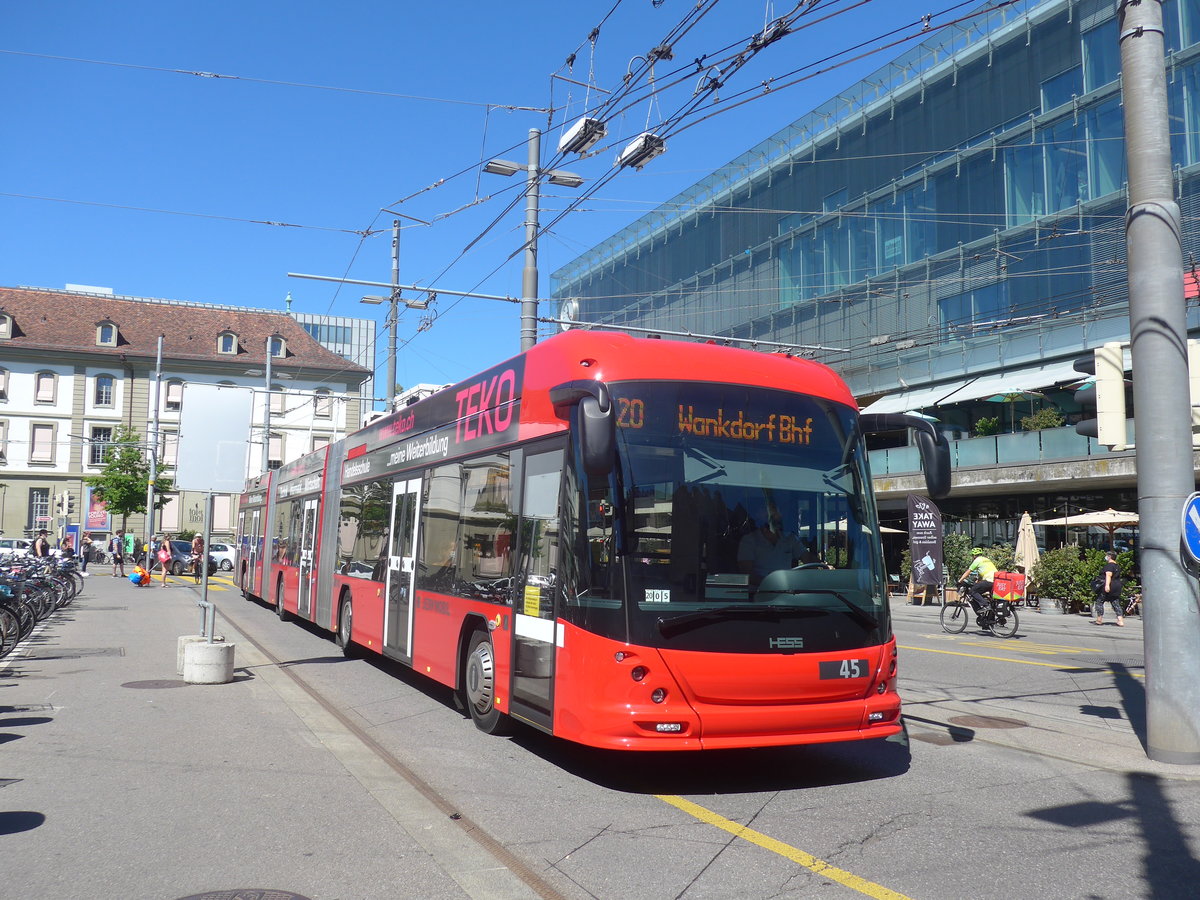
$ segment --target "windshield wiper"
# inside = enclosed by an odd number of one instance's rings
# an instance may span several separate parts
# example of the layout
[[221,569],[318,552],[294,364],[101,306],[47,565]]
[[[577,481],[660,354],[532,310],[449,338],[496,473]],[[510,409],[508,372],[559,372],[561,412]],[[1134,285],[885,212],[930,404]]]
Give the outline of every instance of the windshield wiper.
[[810,616],[822,614],[820,610],[797,607],[788,607],[768,605],[743,605],[739,604],[682,614],[668,618],[659,617],[657,624],[660,634],[668,638],[704,625],[740,618],[772,618],[777,620],[789,616]]
[[813,594],[830,595],[834,597],[847,607],[856,621],[868,628],[873,629],[878,628],[878,620],[869,612],[851,601],[840,592],[824,589],[782,589],[777,591],[772,590],[772,593],[791,594]]

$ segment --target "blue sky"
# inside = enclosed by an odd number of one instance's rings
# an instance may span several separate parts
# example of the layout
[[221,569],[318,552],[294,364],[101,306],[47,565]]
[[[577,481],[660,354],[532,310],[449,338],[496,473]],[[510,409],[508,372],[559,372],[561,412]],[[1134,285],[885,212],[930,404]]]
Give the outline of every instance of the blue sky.
[[[515,0],[506,4],[225,0],[186,4],[125,0],[25,3],[0,2],[0,108],[0,284],[61,288],[68,283],[109,287],[121,294],[280,309],[290,291],[295,311],[383,319],[383,308],[358,303],[370,289],[288,278],[289,271],[387,282],[391,278],[390,208],[435,224],[404,223],[399,281],[517,297],[521,290],[523,202],[483,233],[523,187],[523,180],[478,173],[481,161],[498,156],[524,163],[528,128],[543,128],[543,162],[550,162],[560,129],[602,94],[551,76],[554,72],[608,91],[619,87],[631,61],[659,44],[695,5],[694,0],[589,0],[571,3]],[[667,152],[640,172],[622,171],[539,239],[542,297],[555,269],[894,57],[900,48],[856,62],[709,119],[669,140]],[[403,384],[457,381],[519,350],[519,317],[514,304],[441,296],[430,315],[408,310],[400,320],[397,380]],[[732,77],[721,93],[728,96],[954,4],[892,0],[821,0],[816,11],[858,7],[772,44]],[[724,0],[673,45],[675,60],[656,64],[658,83],[696,58],[742,44],[793,3]],[[692,94],[696,75],[611,119],[608,142],[618,147],[681,107]],[[592,181],[611,173],[615,148],[587,158],[559,165]],[[541,206],[544,225],[569,202],[570,189],[546,187]],[[587,37],[603,21],[593,54]],[[551,108],[552,114],[491,107]],[[577,50],[573,71],[562,65]]]

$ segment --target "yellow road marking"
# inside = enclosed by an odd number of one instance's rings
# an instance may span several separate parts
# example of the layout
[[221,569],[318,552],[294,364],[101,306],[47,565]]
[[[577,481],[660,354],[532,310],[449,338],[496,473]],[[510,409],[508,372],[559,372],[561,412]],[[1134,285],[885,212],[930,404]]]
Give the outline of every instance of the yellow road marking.
[[[971,658],[1005,662],[1026,665],[1049,667],[1067,671],[1084,671],[1093,670],[1097,666],[1084,666],[1045,662],[1004,657],[998,657],[979,654],[903,645],[897,645],[899,649],[962,656]],[[1132,673],[1134,677],[1143,678],[1144,673]]]
[[[1051,655],[1063,653],[1091,652],[1096,654],[1102,651],[1098,648],[1082,648],[1054,645],[1046,645],[1022,641],[1005,648],[1013,652]],[[994,646],[994,642],[974,641],[964,641],[963,644],[970,646],[978,646],[985,647]]]
[[909,900],[907,896],[847,872],[805,852],[719,815],[697,804],[675,795],[657,795],[658,799],[675,807],[704,823],[711,825],[784,857],[824,877],[878,900]]

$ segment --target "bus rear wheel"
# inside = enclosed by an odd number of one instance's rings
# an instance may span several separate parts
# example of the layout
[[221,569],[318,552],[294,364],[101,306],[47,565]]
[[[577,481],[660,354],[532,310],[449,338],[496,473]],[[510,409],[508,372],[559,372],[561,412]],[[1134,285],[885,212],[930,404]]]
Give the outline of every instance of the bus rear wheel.
[[486,631],[478,630],[472,634],[467,655],[463,666],[462,687],[465,703],[476,726],[482,731],[489,734],[508,734],[511,730],[511,720],[495,707],[496,678],[494,650],[490,636]]

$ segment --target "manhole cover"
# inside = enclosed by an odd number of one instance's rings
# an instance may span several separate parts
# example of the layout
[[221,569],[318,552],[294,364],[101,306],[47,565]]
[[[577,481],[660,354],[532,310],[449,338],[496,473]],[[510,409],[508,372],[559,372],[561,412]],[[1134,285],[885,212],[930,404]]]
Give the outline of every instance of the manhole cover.
[[290,891],[254,889],[238,889],[236,890],[224,890],[208,892],[201,894],[189,895],[179,900],[310,900],[306,897]]
[[1028,723],[1019,720],[1001,717],[975,716],[957,716],[948,720],[950,724],[956,725],[961,727],[977,729],[1010,729],[1028,727]]
[[181,679],[162,679],[160,680],[148,680],[127,682],[121,685],[122,687],[140,689],[158,689],[182,687],[186,686],[186,682]]

